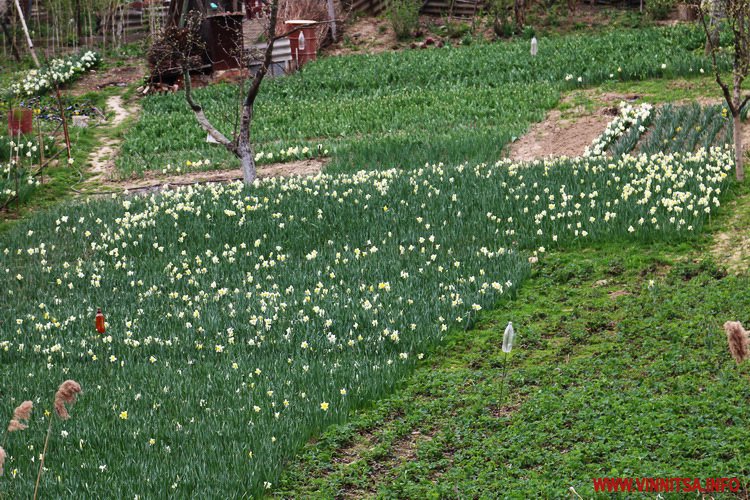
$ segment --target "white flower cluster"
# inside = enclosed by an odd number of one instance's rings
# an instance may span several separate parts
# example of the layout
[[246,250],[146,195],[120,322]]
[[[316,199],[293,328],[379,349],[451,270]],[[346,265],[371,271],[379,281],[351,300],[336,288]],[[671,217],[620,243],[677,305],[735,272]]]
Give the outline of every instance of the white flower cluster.
[[300,146],[289,147],[285,149],[281,149],[277,156],[271,151],[264,152],[264,151],[257,152],[254,157],[256,162],[271,161],[278,158],[278,161],[284,161],[292,159],[298,159],[313,158],[317,156],[323,156],[327,155],[329,151],[320,144],[317,145],[317,150],[312,149],[307,146],[300,147]]
[[34,69],[27,72],[20,82],[12,84],[9,90],[15,97],[28,97],[40,95],[57,85],[65,84],[95,66],[101,59],[95,51],[88,51],[83,54],[66,58],[53,59],[46,68]]
[[[32,168],[39,152],[39,144],[35,141],[18,141],[10,140],[5,144],[6,138],[0,136],[0,150],[7,148],[10,156],[0,158],[0,203],[0,207],[19,195],[19,190],[23,193],[30,188],[40,186],[40,180],[35,176]],[[45,145],[45,150],[50,149]]]
[[623,101],[619,105],[619,114],[608,124],[603,133],[592,142],[591,146],[587,147],[584,153],[583,157],[598,157],[603,156],[607,148],[621,137],[633,126],[637,125],[643,128],[643,124],[651,115],[653,107],[650,103],[643,103],[639,106],[635,107]]

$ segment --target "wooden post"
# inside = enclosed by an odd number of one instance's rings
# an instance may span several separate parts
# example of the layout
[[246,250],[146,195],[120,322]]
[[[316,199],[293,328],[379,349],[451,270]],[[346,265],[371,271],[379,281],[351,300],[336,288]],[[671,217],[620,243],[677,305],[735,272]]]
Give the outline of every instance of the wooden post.
[[327,5],[329,20],[332,22],[330,23],[331,29],[331,35],[334,42],[337,40],[337,26],[335,18],[335,11],[334,7],[333,0],[327,0]]
[[32,58],[37,68],[40,68],[41,66],[38,59],[34,49],[33,43],[31,39],[19,1],[20,0],[15,0],[15,5],[17,9],[24,33],[25,34]]
[[37,118],[37,128],[39,145],[40,155],[40,171],[41,183],[44,184],[44,168],[45,164],[44,145],[44,139],[42,133],[41,124],[41,120]]
[[67,125],[67,121],[65,115],[65,111],[63,107],[59,87],[56,83],[56,93],[58,105],[63,126],[64,137],[65,139],[68,159],[72,158],[71,157],[71,149],[70,138]]

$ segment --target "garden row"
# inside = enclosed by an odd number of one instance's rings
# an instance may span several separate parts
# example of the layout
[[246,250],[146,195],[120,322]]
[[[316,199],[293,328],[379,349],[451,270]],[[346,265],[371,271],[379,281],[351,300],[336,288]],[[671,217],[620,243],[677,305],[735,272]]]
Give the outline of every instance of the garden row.
[[[482,44],[466,47],[323,58],[295,74],[266,83],[257,103],[252,135],[259,163],[331,154],[331,171],[351,171],[363,168],[412,167],[435,161],[449,163],[495,161],[506,145],[555,105],[562,90],[610,81],[697,75],[709,70],[710,64],[703,56],[703,35],[698,29],[682,26],[672,28],[614,31],[605,34],[542,38],[537,57],[530,56],[527,42]],[[125,140],[118,162],[120,174],[128,176],[150,170],[224,168],[235,163],[221,147],[206,143],[206,133],[198,126],[181,93],[150,97],[144,99],[142,118]],[[236,129],[234,117],[242,90],[233,85],[216,85],[196,92],[208,115],[226,135]]]

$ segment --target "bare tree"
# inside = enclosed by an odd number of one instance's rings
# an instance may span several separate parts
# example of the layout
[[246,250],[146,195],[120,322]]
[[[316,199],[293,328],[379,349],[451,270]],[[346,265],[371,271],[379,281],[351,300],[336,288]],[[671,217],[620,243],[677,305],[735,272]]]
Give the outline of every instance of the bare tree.
[[[191,70],[199,67],[206,47],[200,30],[202,15],[197,9],[189,11],[188,0],[177,0],[171,8],[169,23],[163,30],[161,35],[154,43],[149,53],[149,61],[153,67],[151,78],[161,80],[162,76],[177,72],[181,74],[184,82],[185,98],[197,121],[210,137],[239,159],[243,174],[243,179],[246,184],[252,184],[256,177],[256,167],[251,139],[251,125],[254,114],[254,105],[264,79],[272,65],[275,42],[309,26],[319,26],[334,23],[335,19],[310,23],[303,26],[298,26],[282,34],[277,34],[280,0],[263,0],[265,7],[267,45],[263,51],[260,66],[256,71],[245,94],[241,96],[239,118],[235,123],[235,130],[230,140],[207,117],[202,106],[196,100],[192,92]],[[251,59],[244,56],[244,48],[238,44],[234,58],[249,69]],[[244,84],[239,91],[243,93]]]
[[707,46],[711,55],[713,70],[733,119],[733,126],[736,173],[737,181],[744,181],[744,164],[742,137],[742,129],[741,112],[750,100],[750,95],[742,96],[742,85],[750,70],[750,0],[713,0],[713,2],[722,1],[726,18],[726,22],[732,33],[734,53],[733,57],[732,88],[723,80],[717,56],[720,50],[720,45],[718,37],[712,37],[712,29],[706,21],[707,11],[712,6],[708,5],[700,5],[700,17],[707,39]]
[[268,10],[267,39],[267,45],[260,68],[256,72],[242,101],[239,124],[239,129],[230,140],[215,127],[206,116],[203,108],[194,98],[192,91],[189,63],[182,65],[185,91],[185,97],[199,124],[210,136],[240,160],[243,175],[243,179],[246,184],[252,184],[256,177],[256,168],[253,149],[250,138],[250,130],[253,117],[255,101],[259,93],[262,82],[271,67],[274,43],[289,33],[277,37],[276,30],[279,0],[270,0],[266,3]]

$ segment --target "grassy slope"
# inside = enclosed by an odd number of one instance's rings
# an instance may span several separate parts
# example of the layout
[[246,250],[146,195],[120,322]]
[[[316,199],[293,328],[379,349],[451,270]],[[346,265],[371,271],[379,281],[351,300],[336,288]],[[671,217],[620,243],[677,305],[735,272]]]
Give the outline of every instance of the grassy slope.
[[[582,112],[590,113],[604,107],[613,105],[611,96],[621,96],[637,102],[645,102],[656,104],[691,101],[696,99],[718,103],[723,103],[723,97],[713,75],[707,73],[698,77],[692,78],[654,79],[630,82],[606,82],[594,88],[574,90],[566,94],[557,107],[565,117],[570,116],[574,117]],[[725,81],[731,81],[731,74],[723,74]],[[747,89],[749,84],[745,81],[743,88]]]
[[[348,424],[331,428],[316,442],[309,443],[283,476],[277,495],[287,497],[368,496],[414,498],[502,496],[507,497],[563,497],[571,485],[586,498],[594,494],[591,478],[600,476],[669,477],[748,477],[750,473],[750,364],[737,368],[729,356],[721,324],[728,319],[750,322],[750,277],[728,275],[708,258],[709,237],[695,247],[611,245],[546,255],[516,299],[483,316],[475,329],[453,333],[439,353],[423,364],[395,395],[354,416]],[[503,396],[501,349],[503,329],[510,319],[518,329],[518,344],[510,357],[508,375],[509,396]],[[745,189],[739,205],[750,206],[750,192]],[[716,230],[731,226],[726,216]]]

